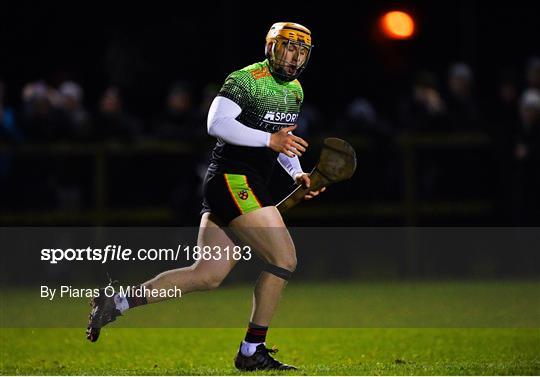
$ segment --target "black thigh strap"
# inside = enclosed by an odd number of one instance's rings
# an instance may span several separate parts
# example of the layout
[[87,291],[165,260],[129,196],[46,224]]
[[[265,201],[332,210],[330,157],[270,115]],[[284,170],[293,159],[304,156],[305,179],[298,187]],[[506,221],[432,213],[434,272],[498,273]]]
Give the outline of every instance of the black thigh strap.
[[262,270],[270,273],[280,278],[285,280],[289,280],[292,274],[292,272],[288,270],[278,266],[269,263],[268,262]]

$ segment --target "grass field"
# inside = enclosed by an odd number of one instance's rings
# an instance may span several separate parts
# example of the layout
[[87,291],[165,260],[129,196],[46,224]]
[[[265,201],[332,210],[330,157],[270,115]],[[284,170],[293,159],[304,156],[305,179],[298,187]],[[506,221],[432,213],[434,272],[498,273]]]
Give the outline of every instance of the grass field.
[[[267,341],[268,346],[276,345],[280,350],[276,358],[301,367],[297,372],[274,374],[332,375],[538,375],[540,371],[540,305],[538,297],[540,285],[537,281],[491,282],[342,283],[291,283],[287,289]],[[250,286],[231,286],[214,291],[184,296],[181,302],[168,302],[135,309],[110,327],[105,328],[99,341],[93,344],[84,339],[84,324],[88,309],[87,300],[47,302],[35,298],[36,292],[24,290],[2,291],[2,315],[0,369],[3,375],[37,374],[42,375],[198,375],[202,374],[221,375],[240,374],[233,368],[232,359],[244,332],[243,326],[249,311]],[[44,328],[62,315],[68,328]],[[27,323],[35,328],[12,328],[17,324]],[[221,321],[224,327],[210,327]],[[72,323],[80,323],[80,327],[72,327]]]

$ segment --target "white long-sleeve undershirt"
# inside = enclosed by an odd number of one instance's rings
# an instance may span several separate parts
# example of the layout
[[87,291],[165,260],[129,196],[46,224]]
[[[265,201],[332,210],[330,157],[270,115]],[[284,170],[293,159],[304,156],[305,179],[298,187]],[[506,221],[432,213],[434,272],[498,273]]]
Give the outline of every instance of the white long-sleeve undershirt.
[[281,152],[278,156],[278,161],[280,164],[288,173],[293,179],[295,179],[297,175],[303,173],[300,162],[298,156],[296,156],[292,158]]
[[258,147],[268,147],[270,140],[270,133],[249,127],[236,120],[242,111],[241,107],[233,101],[227,98],[218,95],[213,101],[209,110],[207,122],[207,127],[209,135],[219,138],[230,144],[243,146]]
[[[249,127],[236,120],[242,111],[241,107],[233,101],[227,98],[218,95],[213,101],[210,107],[208,115],[207,124],[208,134],[221,139],[229,144],[242,146],[255,147],[268,147],[270,142],[270,133]],[[281,153],[278,156],[278,161],[282,167],[286,170],[294,180],[296,175],[303,172],[297,155],[293,159],[285,154]]]

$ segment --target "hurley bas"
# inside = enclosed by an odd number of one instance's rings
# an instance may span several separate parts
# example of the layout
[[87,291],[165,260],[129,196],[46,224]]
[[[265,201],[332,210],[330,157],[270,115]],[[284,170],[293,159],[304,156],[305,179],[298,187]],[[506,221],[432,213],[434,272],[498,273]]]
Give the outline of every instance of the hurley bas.
[[[151,297],[174,298],[179,298],[182,296],[181,289],[177,287],[166,289],[152,289],[142,286],[132,287],[134,286],[120,286],[117,291],[110,285],[104,288],[104,294],[108,297],[113,297],[117,293],[124,297],[143,297],[147,298]],[[71,298],[91,298],[99,296],[99,289],[83,288],[76,288],[66,285],[62,285],[57,288],[52,288],[42,285],[40,288],[40,297],[52,300],[55,298],[57,293],[60,298],[68,297]]]

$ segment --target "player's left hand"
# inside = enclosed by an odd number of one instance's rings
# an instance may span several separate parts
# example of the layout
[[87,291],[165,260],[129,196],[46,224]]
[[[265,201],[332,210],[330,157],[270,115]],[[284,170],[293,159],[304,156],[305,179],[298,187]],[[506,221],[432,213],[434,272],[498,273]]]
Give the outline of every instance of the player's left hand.
[[[311,187],[310,186],[310,179],[309,174],[306,173],[296,174],[295,180],[298,185],[301,185],[307,188]],[[304,199],[308,200],[313,198],[326,190],[326,187],[322,187],[320,190],[314,191],[309,191],[309,193],[304,196]]]

